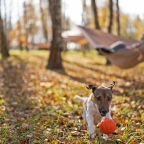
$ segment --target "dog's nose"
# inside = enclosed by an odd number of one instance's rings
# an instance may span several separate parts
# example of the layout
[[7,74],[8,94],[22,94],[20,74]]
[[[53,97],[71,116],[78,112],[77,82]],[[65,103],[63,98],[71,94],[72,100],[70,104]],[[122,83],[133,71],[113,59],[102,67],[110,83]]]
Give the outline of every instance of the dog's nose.
[[105,110],[101,110],[100,112],[102,116],[105,116],[106,115],[108,111],[104,109]]

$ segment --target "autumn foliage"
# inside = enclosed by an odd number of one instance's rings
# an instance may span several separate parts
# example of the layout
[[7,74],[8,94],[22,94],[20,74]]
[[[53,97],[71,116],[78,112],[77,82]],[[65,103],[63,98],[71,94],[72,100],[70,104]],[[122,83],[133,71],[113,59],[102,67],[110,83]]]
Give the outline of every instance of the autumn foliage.
[[[0,61],[0,139],[0,143],[18,143],[22,144],[33,143],[44,144],[50,143],[54,144],[61,143],[91,143],[85,123],[81,117],[83,108],[81,104],[74,100],[74,96],[78,94],[85,96],[89,95],[91,93],[84,87],[89,83],[95,83],[98,85],[102,83],[108,83],[112,81],[117,81],[117,84],[113,90],[112,112],[113,118],[120,126],[115,130],[120,135],[113,135],[109,143],[111,144],[120,143],[125,143],[133,144],[142,143],[144,139],[144,133],[143,129],[144,121],[144,113],[143,111],[144,107],[143,103],[144,87],[144,65],[142,64],[134,68],[125,71],[113,66],[105,66],[105,59],[94,52],[89,52],[85,57],[79,52],[69,52],[63,54],[65,72],[63,71],[53,71],[45,69],[47,57],[47,52],[34,51],[20,53],[18,50],[11,52],[12,57],[4,61]],[[105,143],[105,141],[98,135],[94,141],[96,143]]]

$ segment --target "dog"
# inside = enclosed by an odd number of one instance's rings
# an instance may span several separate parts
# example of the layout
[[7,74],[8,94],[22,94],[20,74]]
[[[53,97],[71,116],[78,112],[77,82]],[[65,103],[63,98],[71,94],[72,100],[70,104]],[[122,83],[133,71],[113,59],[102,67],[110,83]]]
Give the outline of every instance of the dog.
[[102,85],[98,87],[97,87],[94,85],[89,85],[86,87],[92,91],[92,93],[88,96],[90,97],[85,97],[75,96],[76,99],[83,103],[83,115],[82,115],[84,120],[86,121],[88,129],[90,136],[90,138],[94,139],[96,136],[96,127],[95,127],[103,118],[108,117],[106,118],[111,118],[111,108],[112,94],[112,90],[115,84],[115,82],[114,82],[109,86],[107,87]]

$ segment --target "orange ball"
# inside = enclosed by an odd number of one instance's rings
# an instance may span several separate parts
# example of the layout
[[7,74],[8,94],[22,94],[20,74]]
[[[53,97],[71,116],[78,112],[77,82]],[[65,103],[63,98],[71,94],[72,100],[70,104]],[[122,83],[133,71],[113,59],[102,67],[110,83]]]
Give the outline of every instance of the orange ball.
[[105,118],[105,119],[101,121],[98,125],[99,129],[100,127],[100,132],[106,134],[111,134],[115,131],[116,127],[116,125],[113,119],[107,118]]

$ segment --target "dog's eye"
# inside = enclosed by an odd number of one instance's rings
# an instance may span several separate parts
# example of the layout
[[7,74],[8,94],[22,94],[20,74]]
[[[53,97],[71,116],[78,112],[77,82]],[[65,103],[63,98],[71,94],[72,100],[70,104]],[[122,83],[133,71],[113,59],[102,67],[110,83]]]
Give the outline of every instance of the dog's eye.
[[101,97],[99,97],[95,98],[99,101],[101,100]]
[[110,101],[111,99],[111,97],[108,97],[107,100]]

